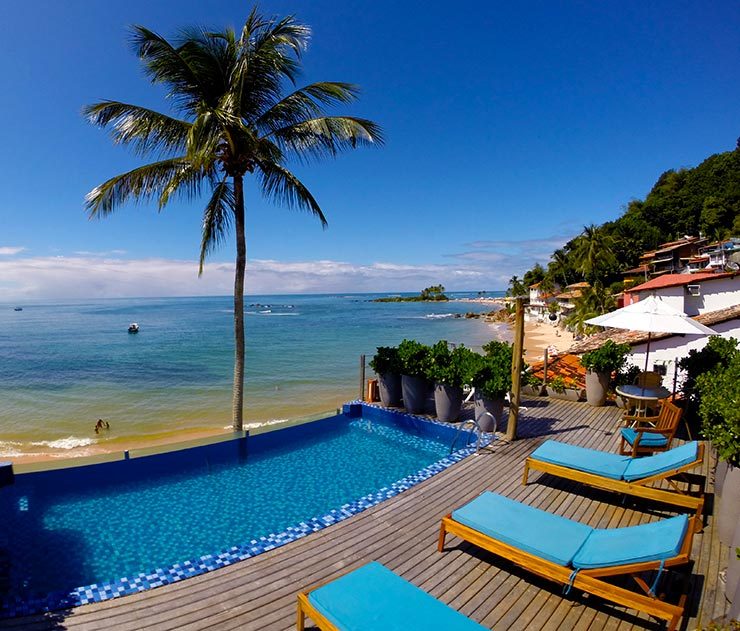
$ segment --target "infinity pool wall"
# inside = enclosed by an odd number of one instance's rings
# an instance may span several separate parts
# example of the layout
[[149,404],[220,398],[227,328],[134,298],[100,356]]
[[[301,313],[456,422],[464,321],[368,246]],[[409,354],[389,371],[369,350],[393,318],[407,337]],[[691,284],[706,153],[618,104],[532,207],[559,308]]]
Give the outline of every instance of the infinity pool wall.
[[[470,453],[470,448],[446,455],[457,431],[456,427],[358,402],[344,405],[342,414],[306,424],[202,446],[127,460],[17,475],[11,485],[0,490],[0,515],[15,515],[16,519],[2,520],[13,527],[0,528],[0,590],[3,616],[15,616],[101,601],[179,581],[256,555],[302,537],[345,519],[401,492],[441,471]],[[297,518],[274,532],[243,542],[250,530],[208,550],[219,549],[217,553],[174,555],[174,559],[187,559],[145,572],[131,573],[125,578],[82,586],[64,583],[64,589],[51,591],[24,589],[16,568],[9,570],[14,576],[3,577],[3,557],[13,558],[13,540],[20,532],[40,534],[33,542],[33,555],[52,558],[61,549],[69,550],[76,562],[84,562],[83,542],[74,532],[80,526],[52,529],[52,537],[42,524],[32,522],[35,506],[46,498],[93,487],[94,493],[129,483],[152,485],[151,493],[167,493],[166,482],[185,475],[199,484],[211,484],[208,490],[219,491],[219,476],[224,467],[245,462],[257,472],[262,459],[297,457],[303,444],[325,439],[330,449],[333,438],[358,421],[376,423],[374,433],[381,435],[377,440],[393,439],[399,429],[414,437],[410,449],[432,449],[431,463],[395,481],[381,485],[349,502],[334,501],[336,494],[323,498],[334,508],[318,516]],[[205,520],[210,516],[197,514],[198,504],[172,506],[171,515],[148,516],[145,512],[137,516],[126,539],[136,542],[137,530],[144,537],[158,536],[160,525],[166,535],[171,525],[163,522],[185,516]],[[126,555],[126,546],[102,540],[107,536],[105,524],[90,523],[90,529],[97,528],[94,543],[97,549],[109,545],[111,554]],[[279,481],[287,489],[303,484],[300,464],[287,479]],[[273,480],[264,483],[265,493],[276,494]],[[331,449],[326,456],[327,479],[331,477]],[[250,480],[259,504],[260,481]],[[85,575],[73,567],[69,577]],[[62,514],[62,524],[76,517]],[[66,503],[65,511],[75,510],[74,503]],[[3,585],[11,584],[11,590],[3,594]],[[43,519],[53,521],[54,515],[44,514]],[[313,458],[322,458],[322,451],[316,451]],[[91,511],[89,503],[79,510]],[[224,504],[230,500],[224,489]],[[111,508],[102,507],[101,515]],[[100,502],[107,500],[102,492]],[[271,499],[265,495],[265,506]]]

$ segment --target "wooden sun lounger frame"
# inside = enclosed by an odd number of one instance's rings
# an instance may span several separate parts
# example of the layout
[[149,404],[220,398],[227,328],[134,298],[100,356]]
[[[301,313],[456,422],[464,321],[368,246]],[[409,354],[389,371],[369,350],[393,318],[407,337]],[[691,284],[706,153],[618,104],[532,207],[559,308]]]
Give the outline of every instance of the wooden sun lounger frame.
[[[443,552],[447,533],[452,534],[483,549],[502,557],[531,572],[546,579],[589,593],[622,606],[640,611],[668,622],[668,631],[676,629],[684,612],[687,595],[683,593],[677,605],[668,603],[653,595],[650,587],[638,573],[651,570],[660,570],[661,565],[659,561],[642,562],[609,567],[581,570],[572,578],[573,569],[559,565],[488,536],[456,521],[449,514],[442,518],[438,543],[438,551]],[[692,517],[678,555],[664,561],[664,568],[690,563],[690,553],[692,545],[696,517]],[[646,595],[620,587],[600,579],[604,577],[630,575]]]
[[[311,592],[342,577],[337,577],[315,585],[309,589],[299,593],[297,597],[297,618],[296,631],[305,631],[305,620],[306,616],[310,617],[317,627],[323,631],[341,631],[332,623],[311,604],[308,597]],[[345,574],[352,570],[350,569]]]
[[[548,473],[558,477],[579,482],[596,488],[613,491],[657,501],[694,510],[696,518],[695,524],[700,530],[703,525],[704,495],[703,491],[698,495],[692,495],[680,488],[675,482],[673,478],[698,466],[703,462],[705,444],[699,443],[696,460],[677,468],[648,477],[632,481],[618,480],[539,460],[531,456],[526,459],[524,468],[522,484],[527,485],[530,469]],[[656,488],[651,484],[665,480],[672,486],[674,490]]]

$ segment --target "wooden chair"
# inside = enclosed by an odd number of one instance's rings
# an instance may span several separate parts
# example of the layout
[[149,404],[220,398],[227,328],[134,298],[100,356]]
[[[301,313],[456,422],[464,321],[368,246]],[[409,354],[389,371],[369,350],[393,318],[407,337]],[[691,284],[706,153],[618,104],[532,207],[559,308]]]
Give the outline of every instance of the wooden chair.
[[[616,454],[595,450],[547,439],[525,461],[523,484],[527,484],[530,470],[539,471],[594,487],[666,503],[693,510],[696,517],[695,526],[701,527],[704,504],[703,479],[699,484],[699,493],[692,493],[693,479],[687,473],[703,463],[704,445],[694,441],[655,455],[638,458],[627,458]],[[679,486],[678,481],[685,482]]]
[[622,428],[620,432],[620,441],[619,454],[632,456],[649,455],[656,452],[669,450],[677,429],[683,410],[669,400],[663,400],[658,416],[642,416],[626,415],[622,418],[629,427]]
[[[683,515],[647,524],[620,528],[596,529],[489,492],[485,493],[442,519],[438,542],[438,552],[444,552],[446,535],[451,534],[506,559],[534,574],[565,586],[566,595],[572,587],[624,607],[632,608],[665,621],[669,631],[676,629],[684,612],[687,596],[684,591],[676,604],[667,602],[658,597],[658,583],[663,571],[669,567],[689,565],[696,517],[690,519]],[[640,591],[612,583],[609,579],[629,576],[633,578]],[[643,572],[657,572],[651,585],[642,577]]]

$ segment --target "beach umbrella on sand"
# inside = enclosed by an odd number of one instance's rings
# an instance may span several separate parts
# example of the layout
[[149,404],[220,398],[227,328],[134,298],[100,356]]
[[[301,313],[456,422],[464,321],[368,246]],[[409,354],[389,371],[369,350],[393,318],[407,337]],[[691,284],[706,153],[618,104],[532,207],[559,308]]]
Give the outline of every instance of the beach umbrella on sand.
[[653,333],[666,333],[696,335],[711,335],[717,333],[693,319],[687,315],[664,302],[658,297],[652,295],[644,299],[612,312],[587,320],[586,323],[600,326],[639,331],[648,333],[645,371],[647,371],[651,337]]

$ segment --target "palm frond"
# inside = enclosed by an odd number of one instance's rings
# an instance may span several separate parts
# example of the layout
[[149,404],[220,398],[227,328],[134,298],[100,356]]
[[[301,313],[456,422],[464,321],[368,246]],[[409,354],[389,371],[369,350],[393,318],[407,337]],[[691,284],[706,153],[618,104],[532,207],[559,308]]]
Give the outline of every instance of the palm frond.
[[250,123],[281,98],[283,91],[283,82],[288,81],[294,84],[300,71],[299,59],[302,52],[307,46],[310,35],[310,28],[298,23],[291,15],[279,21],[267,20],[252,12],[246,22],[239,41],[238,61],[235,65],[231,83],[235,92],[234,99],[239,114]]
[[169,88],[168,97],[173,99],[177,106],[194,114],[200,103],[205,100],[208,92],[200,83],[200,78],[182,54],[181,47],[177,48],[163,37],[145,27],[137,25],[132,28],[131,43],[134,51],[144,64],[146,74],[150,77],[153,83],[165,83]]
[[306,211],[318,218],[324,228],[329,225],[318,203],[304,184],[291,172],[278,164],[259,161],[257,165],[258,176],[263,194],[267,197],[290,208]]
[[288,125],[292,125],[323,114],[323,106],[348,103],[358,100],[359,88],[353,84],[342,82],[317,82],[299,89],[286,96],[272,106],[254,121],[254,125],[263,132],[270,132]]
[[355,148],[359,145],[382,145],[383,141],[382,131],[378,125],[372,121],[355,117],[335,116],[328,116],[311,119],[275,130],[267,136],[273,140],[286,151],[293,152],[301,159],[332,157],[343,150]]
[[215,185],[210,199],[204,211],[201,246],[199,264],[199,276],[202,275],[206,257],[216,248],[223,243],[229,232],[234,214],[235,200],[232,187],[225,179]]
[[115,144],[131,145],[136,153],[142,155],[151,153],[160,154],[184,151],[191,124],[149,109],[130,104],[113,101],[103,101],[83,108],[83,114],[92,124],[102,128],[109,127],[111,136]]
[[[137,202],[146,201],[156,196],[160,196],[177,181],[177,189],[188,198],[196,197],[199,193],[202,180],[206,175],[202,170],[194,169],[189,161],[183,157],[178,157],[143,166],[112,178],[95,188],[86,195],[85,206],[90,218],[98,218],[106,216],[131,199]],[[160,209],[164,206],[160,202]]]

